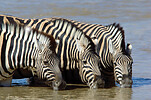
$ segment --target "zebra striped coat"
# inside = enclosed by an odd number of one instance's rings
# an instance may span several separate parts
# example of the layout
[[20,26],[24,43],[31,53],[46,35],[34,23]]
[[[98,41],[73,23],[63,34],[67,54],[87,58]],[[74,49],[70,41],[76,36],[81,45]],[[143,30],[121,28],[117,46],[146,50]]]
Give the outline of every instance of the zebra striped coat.
[[[131,55],[130,56],[132,47],[129,43],[127,46],[127,48],[125,48],[124,31],[119,25],[120,24],[113,24],[106,26],[95,24],[88,24],[75,21],[71,20],[67,20],[70,22],[74,24],[89,36],[92,38],[94,37],[98,39],[98,44],[96,47],[97,53],[100,57],[101,63],[101,68],[100,66],[101,73],[105,81],[105,84],[108,85],[114,86],[115,81],[119,83],[121,86],[122,87],[131,87],[132,83],[132,65],[133,61]],[[19,23],[23,23],[36,28],[41,31],[43,31],[49,34],[52,25],[50,24],[52,20],[58,19],[62,19],[60,18],[55,18],[37,19],[22,19],[10,16],[7,16],[7,17],[4,15],[1,15],[6,17],[1,20],[8,22],[12,20]]]
[[103,77],[105,81],[106,87],[114,86],[115,81],[120,84],[120,87],[131,87],[132,85],[132,66],[133,60],[131,56],[132,46],[131,44],[127,44],[127,46],[125,49],[125,37],[123,28],[118,24],[115,23],[105,26],[94,24],[89,24],[81,23],[76,21],[70,20],[73,23],[87,34],[88,36],[97,38],[99,42],[97,46],[97,53],[99,54],[101,61],[101,68],[100,68],[102,76]]
[[[101,78],[101,74],[99,68],[100,61],[99,57],[95,51],[95,45],[89,37],[85,35],[82,31],[75,27],[76,26],[68,21],[69,20],[63,19],[58,19],[54,20],[51,20],[48,24],[52,26],[50,27],[49,28],[49,35],[53,35],[53,37],[60,40],[58,47],[57,46],[56,51],[59,58],[60,56],[61,62],[61,68],[64,78],[68,83],[71,82],[75,83],[81,81],[87,84],[90,88],[94,88],[103,87],[104,85],[104,83]],[[10,22],[12,21],[17,22],[17,21],[12,19],[9,17],[2,17],[4,18],[0,20],[3,21],[5,23],[3,19],[7,18],[9,20],[5,22]],[[97,41],[96,39],[93,40]],[[36,26],[35,28],[37,28]]]
[[46,79],[53,88],[54,89],[56,90],[64,88],[66,84],[62,78],[61,72],[59,68],[59,60],[55,53],[56,43],[53,37],[46,34],[38,31],[29,27],[28,27],[14,23],[9,24],[7,23],[0,23],[0,85],[3,86],[10,86],[11,84],[11,82],[12,76],[15,70],[19,68],[28,69],[32,71],[34,75],[38,76],[38,78],[42,79]]

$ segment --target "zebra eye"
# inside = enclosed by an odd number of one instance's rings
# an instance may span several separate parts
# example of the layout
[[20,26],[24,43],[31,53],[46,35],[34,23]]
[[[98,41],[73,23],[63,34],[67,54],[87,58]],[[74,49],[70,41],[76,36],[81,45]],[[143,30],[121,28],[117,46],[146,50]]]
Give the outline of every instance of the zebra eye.
[[87,61],[83,61],[84,64],[87,64]]
[[44,61],[42,62],[46,65],[48,65],[49,62],[48,61]]

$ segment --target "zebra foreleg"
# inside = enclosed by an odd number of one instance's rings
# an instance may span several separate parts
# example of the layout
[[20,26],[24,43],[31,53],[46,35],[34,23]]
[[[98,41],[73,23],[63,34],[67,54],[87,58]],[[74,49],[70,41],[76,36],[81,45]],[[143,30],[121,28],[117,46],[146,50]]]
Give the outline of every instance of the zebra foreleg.
[[2,86],[5,87],[10,87],[12,82],[12,77],[8,78],[4,80],[1,80],[0,83],[1,88]]

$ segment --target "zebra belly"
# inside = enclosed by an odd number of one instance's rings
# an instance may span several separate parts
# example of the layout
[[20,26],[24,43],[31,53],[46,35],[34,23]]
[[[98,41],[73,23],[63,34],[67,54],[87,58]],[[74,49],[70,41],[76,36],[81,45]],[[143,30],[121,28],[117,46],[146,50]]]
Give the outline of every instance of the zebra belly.
[[14,71],[13,79],[18,79],[25,78],[29,78],[33,76],[32,72],[30,70],[26,69],[18,69]]

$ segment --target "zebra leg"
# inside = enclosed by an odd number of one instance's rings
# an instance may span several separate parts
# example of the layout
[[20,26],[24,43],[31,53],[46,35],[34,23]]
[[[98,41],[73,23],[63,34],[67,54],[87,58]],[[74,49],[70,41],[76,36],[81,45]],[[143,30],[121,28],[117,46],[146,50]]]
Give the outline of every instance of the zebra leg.
[[87,84],[91,89],[104,88],[105,84],[105,80],[104,82],[103,78],[101,74],[100,75],[96,75],[92,70],[92,69],[88,67],[87,67],[80,68],[80,72],[79,70],[80,74],[79,72],[82,81],[85,83],[87,83]]
[[1,80],[0,82],[0,86],[6,87],[10,87],[12,82],[12,77],[8,78],[4,80]]

